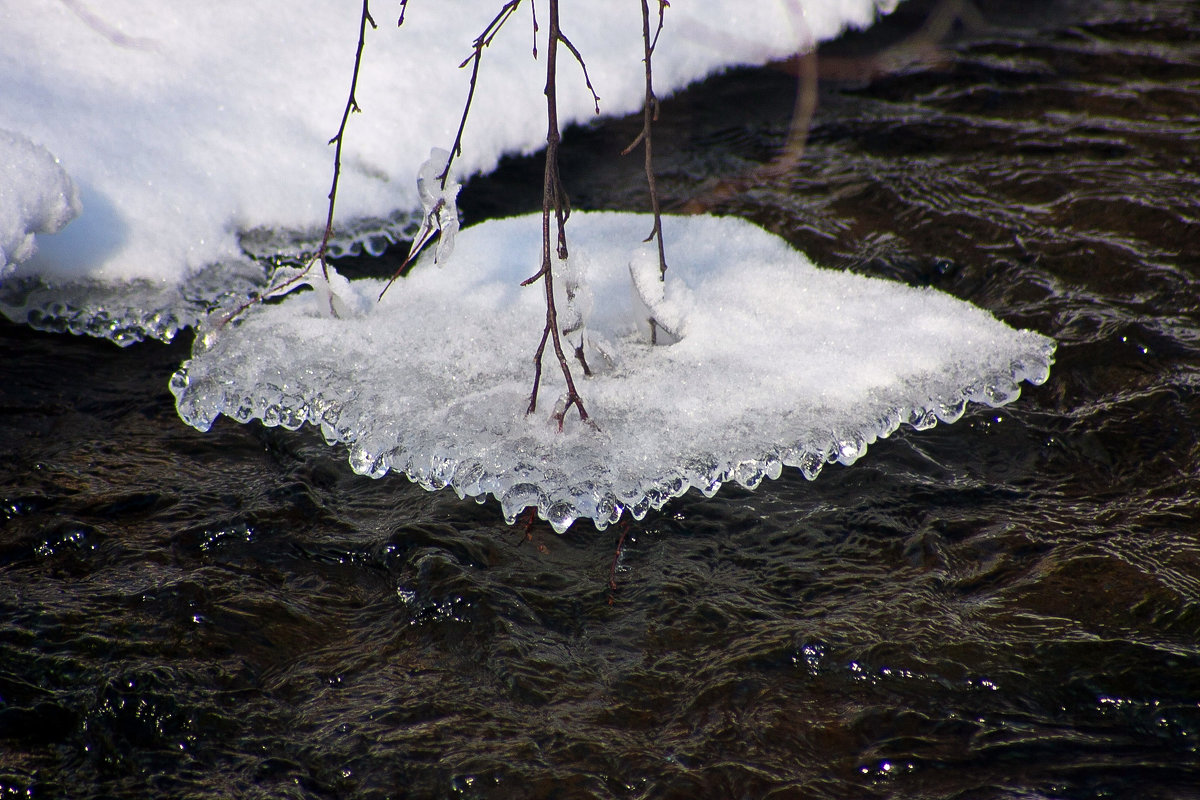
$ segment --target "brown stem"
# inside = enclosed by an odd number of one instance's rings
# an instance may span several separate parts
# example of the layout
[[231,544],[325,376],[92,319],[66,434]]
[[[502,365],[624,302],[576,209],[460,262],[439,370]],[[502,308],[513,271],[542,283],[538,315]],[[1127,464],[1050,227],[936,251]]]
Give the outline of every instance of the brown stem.
[[560,32],[558,39],[572,54],[581,67],[584,77],[585,83],[592,95],[596,115],[600,114],[599,98],[590,79],[586,64],[578,49],[573,44],[573,43]]
[[[337,192],[340,177],[342,148],[350,114],[362,111],[356,102],[356,89],[361,67],[367,24],[374,30],[377,26],[370,13],[368,0],[363,0],[361,10],[357,45],[349,92],[337,132],[327,143],[335,145],[333,173],[330,190],[327,196],[328,201],[326,222],[323,235],[313,260],[309,262],[304,272],[288,281],[283,286],[298,285],[304,281],[305,276],[314,263],[320,263],[324,280],[329,281],[327,257],[329,241],[332,237]],[[219,327],[227,324],[264,298],[259,294],[224,316],[218,323]],[[402,23],[404,10],[407,0],[401,0],[400,22]],[[331,297],[330,311],[336,316]]]
[[[441,188],[445,190],[453,160],[462,153],[462,140],[475,93],[479,71],[484,49],[490,45],[500,30],[524,0],[509,0],[472,43],[473,53],[459,64],[460,69],[471,63],[471,71],[468,92],[454,141],[446,164],[443,170],[438,176]],[[380,300],[396,280],[407,274],[418,252],[414,250],[399,266],[379,294]],[[535,9],[533,26],[536,34],[537,26]],[[401,22],[403,21],[404,2],[402,3]],[[430,214],[435,215],[439,209],[434,209]]]
[[[623,150],[621,155],[627,155],[640,144],[644,151],[644,166],[654,220],[652,230],[644,241],[656,240],[660,267],[660,281],[664,281],[667,268],[662,230],[661,211],[653,162],[653,148],[652,127],[658,116],[659,104],[653,90],[652,55],[663,27],[664,10],[667,5],[666,0],[659,0],[658,23],[656,31],[651,37],[649,8],[647,0],[641,0],[645,74],[645,87],[643,111],[643,127],[632,143]],[[658,324],[654,318],[649,318],[651,344],[657,344],[657,334]]]
[[[556,221],[557,233],[557,253],[560,260],[568,257],[564,224],[569,214],[569,206],[558,170],[558,149],[560,137],[557,109],[557,95],[556,80],[558,43],[564,41],[559,24],[559,0],[549,0],[549,21],[546,76],[547,138],[543,187],[542,244],[541,264],[538,272],[522,284],[528,285],[540,279],[544,285],[546,304],[546,319],[540,342],[534,357],[535,373],[527,413],[534,413],[536,407],[541,375],[541,365],[547,340],[551,341],[567,387],[566,404],[554,413],[559,429],[563,427],[565,416],[573,405],[578,412],[582,422],[590,420],[577,390],[561,342],[554,299],[554,279],[552,266],[550,221],[552,212]],[[568,45],[578,59],[580,54]]]
[[644,165],[654,218],[653,228],[646,241],[656,238],[660,267],[660,280],[664,280],[667,267],[662,231],[661,211],[656,182],[656,177],[653,164],[652,127],[658,116],[658,101],[653,91],[652,62],[653,51],[663,26],[663,15],[665,3],[660,0],[658,26],[652,40],[650,32],[648,0],[641,0],[643,28],[645,75],[645,96],[643,114],[643,125]]
[[331,188],[328,195],[328,206],[326,224],[322,240],[317,252],[317,259],[321,265],[323,277],[328,280],[327,250],[329,241],[332,236],[336,197],[340,175],[342,150],[347,123],[351,113],[360,111],[356,98],[356,89],[361,67],[362,55],[365,43],[366,28],[369,23],[372,29],[377,27],[369,12],[369,0],[363,0],[359,28],[357,47],[349,92],[337,133],[328,143],[335,145],[334,166]]
[[[480,35],[473,42],[473,53],[459,65],[460,69],[471,62],[472,68],[468,94],[460,120],[455,139],[450,151],[450,156],[445,169],[439,176],[443,190],[444,189],[452,161],[457,156],[461,155],[461,146],[462,138],[476,88],[479,69],[484,49],[489,46],[503,26],[524,0],[509,0],[501,9]],[[535,32],[537,27],[535,15],[534,22]]]

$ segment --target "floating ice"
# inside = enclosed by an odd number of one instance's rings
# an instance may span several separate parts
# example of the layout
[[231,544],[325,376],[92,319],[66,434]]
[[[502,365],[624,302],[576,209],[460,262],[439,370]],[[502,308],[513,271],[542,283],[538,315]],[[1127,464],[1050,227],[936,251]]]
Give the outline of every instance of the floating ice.
[[15,268],[16,264],[29,258],[36,252],[35,233],[55,234],[81,212],[77,188],[49,151],[20,135],[0,129],[0,279]]
[[[293,428],[318,425],[329,443],[346,443],[352,468],[375,478],[397,470],[427,489],[453,488],[460,496],[497,497],[509,522],[530,505],[559,532],[582,517],[603,528],[628,511],[636,518],[694,487],[710,495],[729,480],[751,488],[790,465],[811,479],[828,463],[853,464],[872,442],[906,424],[920,429],[959,419],[969,401],[998,407],[1019,397],[1021,380],[1040,384],[1048,375],[1055,343],[1040,334],[1012,329],[978,308],[937,291],[817,268],[782,240],[736,218],[684,217],[664,221],[670,271],[686,319],[675,344],[651,346],[640,327],[645,312],[630,275],[646,271],[640,242],[652,221],[644,215],[576,212],[568,223],[572,268],[590,297],[586,331],[608,350],[608,367],[576,381],[596,428],[568,417],[564,433],[549,418],[564,389],[558,367],[548,359],[537,412],[527,416],[533,354],[544,320],[543,292],[518,286],[540,263],[541,218],[523,217],[488,222],[459,232],[454,256],[439,270],[428,255],[375,306],[381,281],[352,282],[361,315],[331,320],[309,292],[258,308],[205,340],[170,381],[181,418],[204,431],[220,416]],[[583,333],[566,336],[571,348]]]
[[[0,312],[35,325],[130,340],[144,333],[164,338],[194,321],[221,295],[263,283],[266,271],[246,257],[310,252],[323,231],[331,158],[328,143],[345,104],[361,6],[356,0],[294,0],[285,6],[266,0],[166,3],[156,0],[106,0],[102,3],[10,3],[0,15],[0,126],[45,145],[58,156],[81,190],[83,215],[0,283]],[[394,29],[395,6],[374,8],[381,28],[369,33],[356,98],[364,113],[354,116],[346,135],[334,252],[363,247],[373,252],[416,231],[419,203],[411,180],[431,147],[451,145],[467,91],[468,74],[457,66],[500,6],[496,0],[411,3],[402,29]],[[848,26],[865,27],[894,0],[707,0],[672,4],[655,58],[655,84],[664,95],[727,65],[765,63],[834,36]],[[530,152],[545,142],[543,63],[532,59],[533,28],[527,2],[487,48],[457,170],[464,175],[491,169],[505,152]],[[584,56],[606,114],[628,113],[641,106],[644,88],[638,4],[579,2],[562,7],[563,29]],[[564,124],[592,116],[592,97],[568,59],[559,83],[559,115]],[[50,190],[41,184],[20,188],[19,202],[29,204]],[[18,220],[0,208],[0,230],[15,229]]]

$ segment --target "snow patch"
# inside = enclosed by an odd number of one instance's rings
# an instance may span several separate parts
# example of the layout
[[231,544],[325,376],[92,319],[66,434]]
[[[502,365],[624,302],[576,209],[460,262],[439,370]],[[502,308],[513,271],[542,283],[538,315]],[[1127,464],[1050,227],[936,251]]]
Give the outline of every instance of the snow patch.
[[[35,325],[129,338],[141,328],[162,337],[191,322],[224,292],[219,272],[238,288],[252,271],[248,258],[312,253],[323,232],[332,156],[328,142],[340,119],[354,60],[360,4],[355,0],[296,0],[285,7],[267,0],[215,0],[203,3],[164,3],[159,0],[106,0],[102,3],[15,3],[4,12],[0,41],[0,127],[42,143],[70,166],[86,210],[73,225],[11,271],[17,286],[0,285],[0,311]],[[380,28],[368,33],[356,98],[361,109],[346,130],[334,252],[362,247],[372,252],[415,233],[420,200],[411,181],[432,147],[452,144],[468,88],[468,73],[457,67],[497,10],[497,0],[448,0],[410,6],[402,29],[389,19],[396,9],[375,9]],[[671,5],[655,59],[656,87],[662,96],[729,65],[766,63],[871,21],[894,4],[885,0],[708,0]],[[545,142],[543,60],[534,61],[530,4],[524,4],[486,50],[457,168],[463,176],[492,169],[504,153],[532,152]],[[562,8],[562,27],[585,58],[605,114],[628,114],[641,106],[644,87],[638,4],[573,3]],[[559,83],[559,115],[564,125],[593,116],[592,96],[568,59]],[[16,203],[27,207],[56,190],[59,178],[48,174],[15,190]],[[24,227],[14,211],[0,208],[0,232]]]

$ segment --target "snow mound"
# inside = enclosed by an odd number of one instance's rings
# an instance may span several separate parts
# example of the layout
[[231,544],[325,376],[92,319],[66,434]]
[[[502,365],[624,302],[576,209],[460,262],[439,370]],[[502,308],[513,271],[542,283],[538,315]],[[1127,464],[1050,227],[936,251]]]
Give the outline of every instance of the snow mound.
[[679,341],[651,346],[644,330],[646,257],[640,242],[652,226],[648,215],[576,212],[568,223],[572,280],[589,298],[578,331],[566,336],[565,350],[583,344],[594,374],[586,378],[573,362],[576,382],[595,427],[579,423],[572,410],[562,433],[550,418],[565,389],[552,355],[547,358],[538,409],[527,416],[533,356],[544,322],[543,291],[518,284],[536,271],[540,258],[540,216],[490,221],[459,232],[453,257],[437,270],[429,254],[376,304],[382,282],[370,280],[348,284],[350,318],[328,318],[308,291],[252,310],[232,324],[197,338],[193,355],[170,380],[179,415],[190,425],[207,431],[218,416],[295,429],[307,423],[320,427],[328,443],[346,443],[354,471],[377,478],[396,470],[429,490],[451,487],[461,496],[498,498],[508,522],[529,506],[560,532],[582,517],[602,529],[628,511],[636,518],[694,487],[710,496],[729,480],[751,488],[793,466],[811,480],[830,462],[852,464],[876,440],[907,424],[919,429],[959,419],[970,401],[998,407],[1019,397],[1021,381],[1039,384],[1047,378],[1056,345],[1041,334],[1013,329],[976,307],[937,291],[818,268],[779,238],[736,218],[684,217],[664,220],[670,267],[662,303],[674,314]]
[[[323,232],[332,157],[329,141],[342,114],[354,58],[361,4],[347,0],[294,0],[284,8],[270,0],[164,3],[159,0],[107,0],[102,3],[14,3],[4,11],[0,51],[0,127],[44,144],[68,166],[86,209],[74,224],[13,271],[16,297],[0,298],[0,310],[43,326],[114,336],[169,335],[219,297],[208,278],[225,270],[240,283],[248,255],[271,258],[311,248]],[[432,147],[450,147],[467,94],[469,73],[457,67],[500,7],[496,0],[411,4],[401,29],[395,27],[396,7],[374,9],[380,29],[368,33],[356,98],[361,109],[347,129],[337,214],[338,248],[375,250],[406,235],[420,203],[412,179]],[[866,27],[895,0],[807,0],[802,4],[760,0],[709,0],[671,5],[655,60],[656,88],[664,94],[730,65],[766,63],[835,36],[847,27]],[[457,169],[464,176],[492,169],[505,153],[533,151],[545,142],[544,59],[534,61],[531,3],[524,3],[486,51]],[[563,8],[563,29],[582,53],[606,114],[630,113],[641,106],[643,94],[641,22],[637,3],[573,3]],[[593,100],[576,65],[566,59],[560,84],[559,111],[563,125],[593,116]],[[18,205],[30,206],[58,186],[57,175],[8,186]],[[20,216],[0,206],[0,233],[23,227]],[[545,53],[545,24],[537,49]]]
[[0,129],[0,243],[0,279],[12,271],[17,263],[24,261],[36,252],[35,233],[55,234],[81,212],[77,189],[68,175],[49,151],[18,134]]

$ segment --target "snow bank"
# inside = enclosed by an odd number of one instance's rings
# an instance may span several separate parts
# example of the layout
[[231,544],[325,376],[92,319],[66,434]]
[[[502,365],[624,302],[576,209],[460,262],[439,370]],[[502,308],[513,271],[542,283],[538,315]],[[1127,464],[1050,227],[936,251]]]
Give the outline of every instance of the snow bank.
[[[827,463],[853,464],[875,440],[906,424],[921,429],[959,419],[969,401],[998,407],[1019,397],[1019,382],[1041,383],[1047,378],[1055,344],[1039,334],[1011,329],[977,307],[932,290],[817,268],[782,240],[742,220],[711,217],[668,218],[664,225],[671,268],[661,294],[645,286],[648,268],[642,244],[652,218],[631,214],[576,213],[568,224],[571,269],[588,300],[579,314],[586,326],[567,342],[586,346],[593,377],[575,376],[595,429],[570,416],[561,434],[550,416],[564,389],[556,363],[548,356],[538,410],[526,417],[534,352],[544,319],[542,290],[518,286],[540,263],[540,218],[528,217],[492,221],[461,231],[452,257],[439,268],[427,252],[410,277],[393,286],[378,305],[379,280],[342,286],[351,319],[329,319],[311,291],[253,309],[234,323],[197,337],[194,355],[170,381],[182,419],[206,431],[219,415],[284,427],[319,426],[330,443],[346,443],[354,470],[377,478],[396,470],[428,489],[452,488],[462,496],[498,498],[508,521],[531,505],[560,532],[581,517],[603,528],[628,511],[636,518],[694,487],[709,495],[730,480],[752,488],[788,466],[813,479]],[[680,339],[669,346],[651,346],[641,328],[646,307],[667,308]]]
[[[195,319],[215,295],[264,278],[246,255],[296,254],[311,247],[322,227],[331,168],[329,144],[345,101],[357,37],[359,0],[214,0],[202,3],[164,3],[159,0],[65,0],[53,4],[13,3],[0,12],[0,126],[42,143],[62,159],[79,187],[85,212],[64,234],[48,238],[0,289],[0,309],[17,319],[127,339],[141,330],[165,338]],[[466,94],[468,74],[456,67],[502,4],[497,0],[418,0],[410,3],[404,28],[395,30],[395,3],[374,4],[380,29],[369,33],[357,100],[365,113],[354,116],[348,133],[339,209],[340,247],[375,250],[415,230],[413,177],[432,146],[450,146]],[[847,26],[866,26],[895,0],[709,0],[672,4],[655,61],[656,83],[663,94],[729,65],[766,62],[836,35]],[[458,172],[490,171],[503,153],[537,149],[544,139],[543,64],[530,56],[534,37],[527,2],[487,50]],[[635,3],[567,2],[561,11],[564,30],[585,57],[605,114],[621,114],[638,108],[643,97],[639,6]],[[564,123],[592,116],[592,101],[572,60],[564,55],[559,114]],[[47,186],[21,187],[19,204],[43,195]],[[18,226],[10,210],[1,211],[0,230]]]

